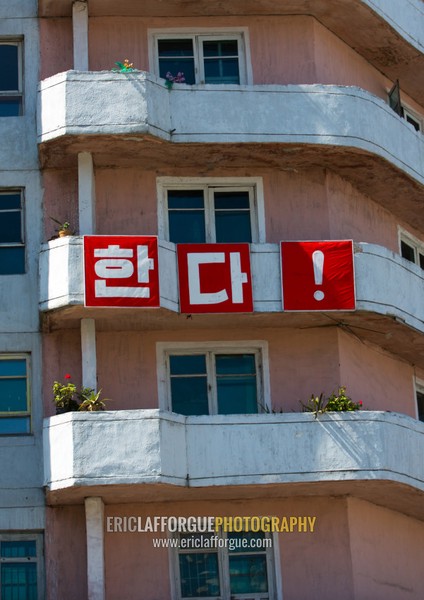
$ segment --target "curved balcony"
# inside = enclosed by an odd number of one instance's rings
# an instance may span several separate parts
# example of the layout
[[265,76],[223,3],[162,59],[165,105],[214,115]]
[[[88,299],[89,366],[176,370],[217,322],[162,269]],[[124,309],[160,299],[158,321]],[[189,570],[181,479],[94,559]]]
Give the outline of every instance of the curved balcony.
[[143,494],[153,484],[159,499],[162,494],[182,493],[189,488],[193,494],[206,487],[238,489],[238,497],[247,491],[246,486],[280,486],[281,493],[302,493],[319,481],[326,493],[376,494],[372,497],[385,505],[423,514],[424,464],[421,458],[424,448],[424,425],[407,416],[383,412],[328,413],[319,417],[306,413],[189,417],[153,410],[132,410],[89,414],[71,413],[46,419],[44,427],[45,461],[45,482],[53,501],[64,501],[68,498],[91,495],[93,487],[105,498],[113,496],[115,487]]
[[[45,166],[65,166],[73,163],[76,153],[83,151],[93,152],[97,166],[114,164],[127,165],[142,161],[144,168],[166,167],[177,162],[195,167],[208,162],[225,165],[302,169],[312,165],[331,169],[353,182],[355,186],[407,221],[422,213],[422,187],[424,183],[424,137],[391,110],[383,100],[359,88],[327,85],[251,86],[211,85],[192,87],[177,83],[170,93],[161,80],[144,72],[125,74],[106,72],[81,72],[69,71],[52,77],[40,83],[38,136],[42,161]],[[400,204],[392,192],[394,186],[404,194]]]
[[[100,2],[90,2],[90,17],[125,15],[129,17],[192,17],[262,15],[312,15],[326,27],[359,53],[379,70],[395,81],[402,72],[402,84],[410,95],[421,101],[424,80],[423,57],[424,36],[423,22],[424,16],[421,0],[351,0],[348,11],[343,0],[329,0],[311,2],[307,0],[228,0],[224,3],[210,0],[199,0],[188,5],[184,0],[163,0],[159,3],[155,0],[145,0],[139,3],[132,0],[120,0],[118,11],[115,0],[104,0]],[[70,16],[72,12],[72,0],[38,0],[40,17],[53,16]]]

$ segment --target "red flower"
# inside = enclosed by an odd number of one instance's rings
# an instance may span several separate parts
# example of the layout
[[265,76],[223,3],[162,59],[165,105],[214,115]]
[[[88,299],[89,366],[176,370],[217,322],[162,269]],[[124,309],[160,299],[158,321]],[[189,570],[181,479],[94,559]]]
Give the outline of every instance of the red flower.
[[71,375],[69,374],[65,374],[65,379],[70,379],[71,377]]
[[359,401],[359,405],[362,406],[363,402],[362,404],[362,401]]

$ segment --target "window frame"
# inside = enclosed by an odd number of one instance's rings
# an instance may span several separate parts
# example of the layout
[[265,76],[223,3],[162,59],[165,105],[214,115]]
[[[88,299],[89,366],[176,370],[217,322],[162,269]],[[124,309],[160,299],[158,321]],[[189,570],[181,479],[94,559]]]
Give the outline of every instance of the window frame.
[[172,413],[171,381],[169,356],[174,355],[206,355],[207,382],[208,392],[208,406],[209,412],[206,416],[225,415],[217,412],[218,404],[215,362],[212,358],[217,354],[255,354],[257,400],[258,412],[253,414],[259,414],[270,411],[270,392],[268,346],[266,341],[239,341],[237,342],[157,342],[156,349],[158,370],[157,368],[159,404],[160,409]]
[[[418,133],[423,133],[423,118],[414,111],[407,106],[403,104],[402,105],[403,117],[408,124],[412,126],[414,130]],[[417,130],[414,125],[408,119],[408,118],[415,122],[419,128]]]
[[[8,45],[17,46],[18,50],[17,58],[18,76],[18,90],[0,90],[0,98],[15,97],[20,97],[20,108],[19,115],[16,115],[15,118],[24,114],[24,99],[23,88],[24,84],[23,77],[23,39],[14,37],[10,38],[4,36],[0,36],[0,45]],[[0,118],[12,118],[9,116],[2,116],[0,113]]]
[[[222,546],[215,549],[181,549],[177,547],[170,547],[170,562],[173,586],[172,587],[172,597],[176,600],[187,600],[187,597],[181,596],[181,577],[179,563],[179,558],[180,554],[217,554],[218,571],[220,586],[220,596],[204,596],[190,597],[190,600],[233,600],[242,600],[247,597],[250,600],[259,600],[267,595],[267,600],[274,600],[281,597],[279,579],[276,568],[279,561],[278,544],[278,536],[276,533],[264,532],[265,538],[271,540],[271,544],[260,553],[265,553],[266,559],[268,580],[268,592],[264,592],[232,595],[230,585],[229,559],[230,553],[228,547]],[[229,535],[220,528],[214,535],[217,535],[220,540],[226,539]],[[179,539],[179,533],[171,533],[167,536],[172,540]],[[249,554],[254,554],[253,550]]]
[[[0,433],[0,437],[9,436],[27,436],[32,434],[32,417],[31,394],[31,383],[30,379],[31,369],[31,356],[27,353],[0,353],[0,361],[15,360],[25,360],[26,366],[26,373],[25,377],[26,381],[26,399],[27,411],[12,411],[6,412],[0,411],[0,423],[3,418],[10,418],[17,417],[28,418],[29,425],[28,432],[16,432]],[[0,376],[0,380],[6,378],[7,376]]]
[[[252,85],[252,72],[250,56],[248,28],[244,27],[230,28],[226,27],[216,28],[201,28],[171,28],[149,29],[148,34],[149,56],[149,70],[158,77],[160,72],[159,63],[158,40],[167,39],[192,39],[193,43],[194,59],[195,83],[191,85],[199,86],[210,85],[216,86],[223,85]],[[205,84],[203,52],[203,41],[215,41],[220,39],[233,40],[237,40],[238,44],[239,84],[228,84],[224,83],[212,84]]]
[[227,191],[248,191],[249,195],[252,244],[259,243],[265,243],[265,225],[263,183],[262,177],[243,177],[239,178],[223,177],[202,178],[186,177],[157,177],[158,214],[158,231],[159,239],[164,240],[175,246],[174,242],[169,241],[168,196],[168,190],[203,190],[205,203],[205,243],[215,243],[216,237],[214,201],[214,192]]
[[[0,277],[22,275],[26,274],[27,270],[26,242],[25,233],[26,228],[25,225],[25,213],[24,204],[25,200],[23,188],[0,188],[0,198],[2,195],[19,194],[20,196],[20,203],[21,225],[21,237],[22,241],[21,243],[7,242],[2,242],[0,238],[0,253],[2,248],[23,248],[24,256],[24,269],[22,273],[18,273],[0,274]],[[4,212],[16,212],[16,209],[8,209],[2,210],[0,202],[0,214]]]
[[[402,259],[408,261],[408,263],[416,265],[418,268],[423,269],[420,264],[420,255],[424,257],[424,241],[420,240],[412,234],[402,228],[398,228],[399,246],[399,252]],[[414,261],[410,261],[410,260],[402,256],[402,248],[401,246],[402,242],[408,245],[414,252]]]
[[[20,562],[24,563],[31,562],[35,562],[37,566],[36,570],[37,576],[37,600],[43,600],[44,596],[43,564],[44,547],[43,540],[43,535],[40,533],[16,533],[0,532],[0,546],[3,541],[36,541],[36,556],[29,559],[27,557],[23,558],[12,558],[0,557],[0,565],[10,562]],[[1,567],[0,569],[0,600],[1,600]]]

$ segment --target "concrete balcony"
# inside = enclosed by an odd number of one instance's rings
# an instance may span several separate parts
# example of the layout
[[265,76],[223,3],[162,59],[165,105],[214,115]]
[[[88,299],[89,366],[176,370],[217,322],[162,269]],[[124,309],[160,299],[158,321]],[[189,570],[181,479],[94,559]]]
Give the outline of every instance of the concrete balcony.
[[[67,71],[40,83],[38,136],[42,165],[57,167],[75,166],[75,154],[82,151],[92,152],[97,166],[109,165],[126,166],[142,164],[144,168],[165,168],[177,164],[198,168],[206,162],[219,166],[303,169],[311,165],[332,169],[403,219],[424,227],[422,188],[424,184],[424,136],[402,119],[381,99],[359,88],[328,85],[250,86],[217,85],[189,86],[177,83],[170,93],[162,80],[143,72],[123,74],[109,72],[85,72]],[[402,194],[402,203],[398,202],[398,194]]]
[[46,419],[44,424],[45,482],[52,502],[64,502],[99,493],[105,498],[113,498],[114,493],[143,496],[153,486],[158,500],[165,494],[168,498],[188,493],[196,495],[208,488],[208,494],[225,493],[225,488],[236,491],[239,498],[251,487],[259,493],[273,493],[277,488],[279,494],[314,493],[314,484],[319,482],[320,493],[349,493],[365,498],[369,494],[373,501],[406,512],[423,515],[424,464],[421,458],[424,451],[424,425],[409,417],[393,413],[380,412],[328,413],[316,419],[314,415],[305,413],[187,417],[157,410],[132,410],[89,414],[71,413]]
[[[419,101],[422,96],[424,78],[422,65],[423,58],[422,49],[424,44],[422,0],[351,0],[348,9],[344,0],[317,0],[312,3],[308,0],[229,0],[222,2],[211,0],[198,0],[194,3],[188,3],[184,0],[163,0],[159,3],[155,0],[145,0],[141,2],[133,0],[120,0],[118,7],[114,0],[90,1],[90,16],[94,17],[124,15],[128,17],[229,17],[255,15],[312,15],[390,79],[395,80],[402,72],[402,84],[409,94],[413,96]],[[38,0],[39,17],[72,16],[72,0]]]
[[[97,328],[128,328],[132,329],[206,327],[222,326],[226,327],[243,326],[248,321],[249,325],[271,327],[291,327],[329,325],[328,317],[324,312],[294,313],[282,311],[282,299],[279,244],[251,244],[251,255],[254,313],[246,315],[197,315],[194,323],[179,314],[179,307],[176,254],[174,243],[159,242],[160,282],[160,309],[148,310],[144,309],[84,308],[83,249],[83,237],[72,236],[51,241],[42,246],[40,257],[40,311],[44,314],[45,328],[79,327],[79,319],[88,317],[96,319]],[[357,311],[330,313],[341,326],[358,328],[356,332],[364,339],[376,344],[418,366],[424,367],[424,270],[385,248],[370,244],[355,244],[354,261]]]

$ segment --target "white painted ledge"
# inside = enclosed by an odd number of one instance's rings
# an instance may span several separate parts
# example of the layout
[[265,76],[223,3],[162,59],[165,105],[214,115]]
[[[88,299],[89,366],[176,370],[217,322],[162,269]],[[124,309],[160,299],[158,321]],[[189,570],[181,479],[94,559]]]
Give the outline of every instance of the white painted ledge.
[[405,484],[424,492],[424,424],[409,417],[394,413],[365,411],[352,413],[329,413],[316,418],[310,413],[186,417],[157,410],[134,410],[86,414],[70,413],[46,419],[44,424],[45,484],[51,491],[83,486],[109,486],[123,484],[143,484],[164,483],[188,487],[271,484],[304,482],[385,480]]
[[[354,255],[357,309],[384,315],[396,316],[410,326],[424,333],[424,271],[416,265],[407,261],[388,249],[372,244],[361,243],[355,245],[356,251]],[[42,247],[40,254],[40,311],[46,311],[84,304],[83,271],[83,252],[82,237],[66,237],[46,243]],[[263,313],[280,312],[282,308],[281,291],[280,257],[279,244],[251,244],[251,259],[253,287],[254,311]],[[159,242],[160,282],[160,301],[163,308],[178,312],[178,290],[176,254],[172,244]]]
[[324,148],[333,147],[350,148],[382,158],[419,183],[424,185],[424,136],[416,132],[405,120],[398,117],[383,100],[359,88],[330,85],[286,85],[250,86],[218,85],[186,86],[178,83],[169,92],[162,80],[144,72],[125,74],[106,72],[85,72],[67,71],[40,82],[38,137],[39,143],[75,136],[128,135],[141,137],[147,134],[174,143],[276,143],[288,145],[308,144]]

